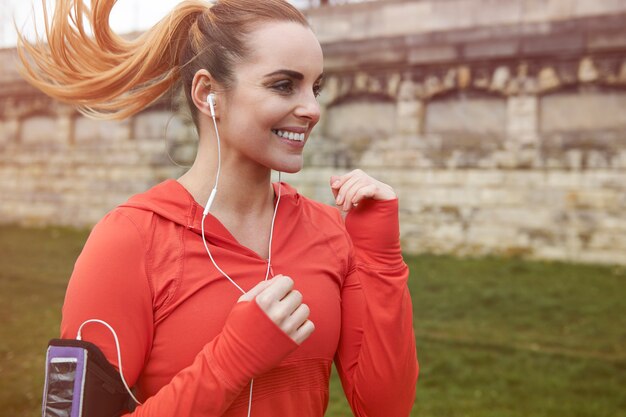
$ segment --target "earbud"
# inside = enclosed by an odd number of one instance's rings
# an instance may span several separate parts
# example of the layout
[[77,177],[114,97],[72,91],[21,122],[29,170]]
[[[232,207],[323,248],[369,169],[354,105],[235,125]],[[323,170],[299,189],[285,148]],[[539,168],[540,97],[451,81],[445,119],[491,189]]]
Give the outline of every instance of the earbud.
[[210,107],[211,117],[215,118],[215,95],[214,93],[210,93],[207,97],[207,101]]

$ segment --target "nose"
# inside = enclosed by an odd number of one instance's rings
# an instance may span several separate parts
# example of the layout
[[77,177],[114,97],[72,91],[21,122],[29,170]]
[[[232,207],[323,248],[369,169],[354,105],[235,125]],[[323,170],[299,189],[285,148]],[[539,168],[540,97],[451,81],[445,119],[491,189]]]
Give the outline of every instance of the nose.
[[320,117],[320,106],[313,92],[310,92],[305,94],[301,101],[298,105],[295,111],[296,116],[300,118],[308,120],[310,125],[314,125],[319,121]]

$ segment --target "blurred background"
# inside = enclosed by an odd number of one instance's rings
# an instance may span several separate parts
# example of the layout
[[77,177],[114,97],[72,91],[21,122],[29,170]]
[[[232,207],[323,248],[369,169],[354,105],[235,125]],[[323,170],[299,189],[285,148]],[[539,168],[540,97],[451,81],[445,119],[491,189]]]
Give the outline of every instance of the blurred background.
[[[327,185],[329,175],[360,168],[394,187],[400,196],[402,244],[410,267],[418,350],[422,368],[414,416],[626,416],[626,189],[626,3],[622,0],[382,0],[374,1],[293,1],[308,16],[325,53],[325,87],[320,99],[323,116],[307,145],[305,168],[298,174],[283,176],[303,194],[328,203],[333,199]],[[48,338],[56,336],[64,290],[74,261],[91,226],[112,208],[164,179],[180,176],[194,158],[196,139],[192,124],[175,93],[127,121],[99,122],[87,119],[71,107],[52,101],[20,79],[16,69],[12,16],[28,34],[41,9],[24,1],[0,1],[0,99],[0,225],[0,314],[8,320],[0,326],[0,382],[21,380],[10,389],[0,386],[0,408],[16,414],[35,413],[41,392],[42,360]],[[171,9],[178,1],[119,0],[110,22],[120,34],[144,31]],[[328,416],[351,415],[335,379]]]

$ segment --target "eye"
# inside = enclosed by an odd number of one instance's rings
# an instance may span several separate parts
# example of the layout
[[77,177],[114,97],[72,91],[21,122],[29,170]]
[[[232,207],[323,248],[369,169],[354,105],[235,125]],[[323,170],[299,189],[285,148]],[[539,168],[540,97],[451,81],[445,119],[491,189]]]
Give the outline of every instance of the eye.
[[293,90],[293,84],[290,80],[286,80],[277,83],[273,85],[272,86],[271,88],[278,91],[282,93],[291,93]]
[[318,84],[313,87],[313,90],[315,97],[318,97],[322,91],[323,90],[323,86],[320,84]]

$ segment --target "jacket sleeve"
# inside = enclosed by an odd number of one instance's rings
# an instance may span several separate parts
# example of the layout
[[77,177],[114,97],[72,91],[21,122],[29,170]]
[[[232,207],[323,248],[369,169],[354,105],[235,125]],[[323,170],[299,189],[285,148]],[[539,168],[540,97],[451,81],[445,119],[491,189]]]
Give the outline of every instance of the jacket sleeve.
[[351,264],[342,289],[342,329],[335,362],[346,396],[356,417],[397,417],[409,415],[415,398],[415,390],[419,368],[417,360],[412,319],[412,305],[407,285],[409,271],[403,260],[399,240],[398,199],[383,201],[366,200],[360,203],[358,208],[350,212],[346,219],[346,227],[352,243],[351,252]]
[[[94,228],[76,264],[69,283],[63,308],[61,338],[75,338],[79,326],[87,319],[100,319],[112,325],[120,341],[123,374],[129,387],[135,384],[150,354],[154,332],[153,317],[153,296],[148,271],[149,255],[146,250],[145,234],[127,215],[114,211],[108,215]],[[190,366],[181,370],[171,381],[127,416],[145,417],[167,417],[220,416],[252,378],[274,367],[298,345],[267,317],[255,301],[236,303],[227,319],[223,330],[199,352]],[[90,323],[83,328],[82,338],[96,344],[111,363],[119,369],[114,339],[109,330],[100,324]]]

